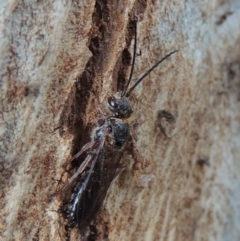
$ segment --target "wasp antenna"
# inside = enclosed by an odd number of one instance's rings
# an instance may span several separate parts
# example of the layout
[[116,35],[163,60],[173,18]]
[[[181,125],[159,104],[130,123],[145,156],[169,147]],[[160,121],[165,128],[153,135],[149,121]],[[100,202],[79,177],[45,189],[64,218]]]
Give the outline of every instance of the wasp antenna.
[[124,96],[129,97],[131,93],[140,82],[148,75],[161,63],[173,54],[177,52],[178,52],[178,50],[174,50],[176,51],[173,51],[168,54],[159,61],[153,66],[139,79],[138,80],[130,89],[126,94],[126,95]]
[[131,81],[133,73],[135,62],[136,53],[137,39],[137,21],[134,21],[135,34],[135,38],[134,42],[135,40],[134,46],[133,59],[131,69],[130,75],[126,86],[124,90],[121,95],[122,98],[125,95]]

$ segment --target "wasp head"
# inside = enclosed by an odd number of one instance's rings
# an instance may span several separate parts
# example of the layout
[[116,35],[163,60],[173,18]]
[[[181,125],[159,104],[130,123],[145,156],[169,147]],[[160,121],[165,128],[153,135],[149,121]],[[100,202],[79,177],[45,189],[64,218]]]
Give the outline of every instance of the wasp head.
[[108,106],[111,112],[113,112],[115,117],[120,118],[129,118],[133,111],[131,106],[126,96],[122,96],[118,94],[117,95],[109,97],[108,100]]

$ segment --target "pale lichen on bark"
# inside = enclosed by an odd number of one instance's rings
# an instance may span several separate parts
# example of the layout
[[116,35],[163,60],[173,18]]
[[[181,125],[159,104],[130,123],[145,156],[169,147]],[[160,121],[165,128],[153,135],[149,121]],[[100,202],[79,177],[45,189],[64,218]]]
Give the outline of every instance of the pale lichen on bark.
[[135,110],[129,123],[136,139],[133,147],[141,154],[125,155],[124,159],[128,163],[125,171],[111,186],[102,211],[95,222],[96,228],[96,240],[211,240],[240,240],[240,231],[238,225],[240,221],[240,179],[239,175],[240,137],[240,6],[239,0],[219,1],[85,1],[21,2],[13,0],[1,3],[0,32],[0,99],[0,181],[1,185],[0,240],[76,240],[79,235],[77,229],[66,230],[66,222],[61,211],[61,198],[52,195],[74,170],[71,164],[65,165],[74,153],[89,139],[96,115],[93,90],[99,95],[99,99],[104,102],[107,96],[123,88],[129,71],[132,39],[131,20],[138,18],[138,39],[136,64],[134,81],[161,58],[175,48],[179,52],[160,65],[135,91],[130,99]]

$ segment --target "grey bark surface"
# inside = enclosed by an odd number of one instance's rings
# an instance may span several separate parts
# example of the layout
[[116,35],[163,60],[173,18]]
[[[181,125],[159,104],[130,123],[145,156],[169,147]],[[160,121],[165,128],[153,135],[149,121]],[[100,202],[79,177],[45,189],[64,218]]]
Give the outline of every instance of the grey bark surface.
[[77,228],[69,229],[62,210],[64,195],[56,196],[55,192],[74,172],[76,167],[68,161],[89,139],[98,114],[94,101],[98,95],[104,111],[107,97],[123,89],[130,70],[130,58],[133,48],[133,32],[130,24],[134,18],[138,18],[138,39],[136,63],[133,82],[164,56],[175,49],[179,50],[150,74],[136,89],[130,98],[134,111],[133,116],[128,120],[134,139],[133,144],[123,158],[126,168],[110,187],[104,206],[94,222],[94,240],[136,240],[215,241],[240,240],[240,66],[240,0],[212,1],[166,1],[133,1],[93,1],[89,0],[73,1],[30,1],[2,0],[0,19],[0,100],[0,240],[81,240]]

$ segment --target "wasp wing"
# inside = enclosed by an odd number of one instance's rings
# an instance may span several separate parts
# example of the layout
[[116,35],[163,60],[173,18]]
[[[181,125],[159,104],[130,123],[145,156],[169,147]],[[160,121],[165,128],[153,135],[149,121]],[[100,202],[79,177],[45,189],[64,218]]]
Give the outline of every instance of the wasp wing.
[[72,201],[72,205],[71,212],[73,216],[74,220],[78,225],[80,229],[84,229],[89,224],[101,207],[110,185],[114,178],[115,178],[117,169],[119,165],[120,160],[122,156],[122,151],[111,148],[106,145],[105,144],[98,156],[94,157],[89,170],[83,178],[77,184],[75,189],[76,193]]

